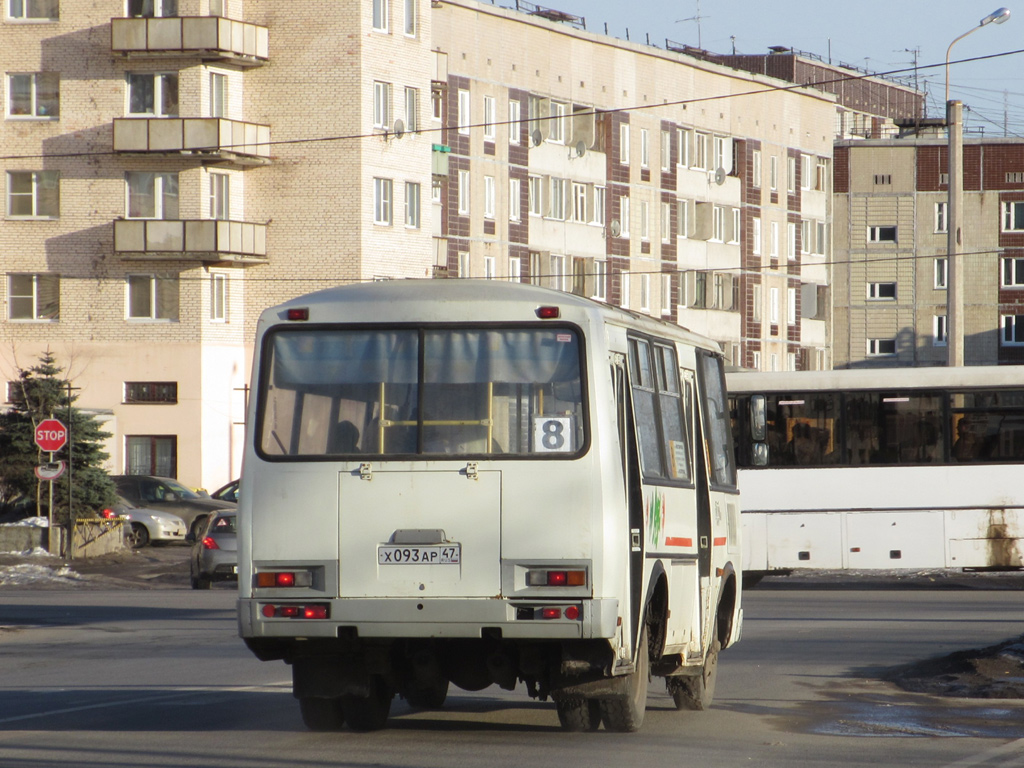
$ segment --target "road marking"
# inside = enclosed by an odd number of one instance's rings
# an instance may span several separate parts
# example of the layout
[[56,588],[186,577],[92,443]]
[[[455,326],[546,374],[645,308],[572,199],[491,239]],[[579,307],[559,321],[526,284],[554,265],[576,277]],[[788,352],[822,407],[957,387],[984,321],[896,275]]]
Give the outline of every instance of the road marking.
[[240,692],[261,691],[282,689],[286,691],[291,690],[291,681],[286,682],[247,686],[236,686],[220,687],[200,686],[186,688],[177,693],[164,695],[140,697],[132,699],[123,699],[101,703],[88,704],[14,716],[0,719],[0,725],[22,721],[78,712],[131,705],[175,700],[189,697],[198,692]]

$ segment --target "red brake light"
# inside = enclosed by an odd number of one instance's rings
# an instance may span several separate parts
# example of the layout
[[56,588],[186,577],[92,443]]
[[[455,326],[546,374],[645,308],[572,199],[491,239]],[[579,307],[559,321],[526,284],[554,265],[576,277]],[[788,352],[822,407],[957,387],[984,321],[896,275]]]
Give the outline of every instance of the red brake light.
[[539,319],[556,319],[560,317],[560,309],[556,306],[540,306],[536,312]]
[[557,619],[561,618],[562,612],[560,608],[543,608],[541,611],[541,617],[544,619]]
[[107,508],[100,513],[102,518],[107,519],[114,519],[118,517],[117,513],[113,509]]
[[213,550],[220,549],[216,542],[212,537],[206,536],[202,541],[202,546],[204,549]]
[[290,321],[308,321],[309,317],[309,308],[288,308],[286,318]]
[[567,584],[568,578],[567,572],[563,571],[548,571],[547,585],[552,586],[564,586]]
[[295,585],[295,574],[290,572],[280,572],[275,574],[275,586],[282,587],[291,587]]

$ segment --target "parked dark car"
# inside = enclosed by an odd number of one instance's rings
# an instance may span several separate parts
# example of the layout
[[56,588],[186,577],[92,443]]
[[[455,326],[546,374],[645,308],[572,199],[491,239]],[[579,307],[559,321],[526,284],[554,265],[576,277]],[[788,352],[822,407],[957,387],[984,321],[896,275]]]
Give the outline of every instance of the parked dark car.
[[188,527],[190,538],[195,538],[201,525],[211,513],[221,510],[235,510],[236,504],[199,495],[174,479],[170,478],[142,475],[119,475],[112,477],[119,494],[137,506],[170,512],[182,518]]
[[237,479],[232,481],[213,492],[210,496],[215,499],[237,503],[238,497],[239,485],[240,481]]
[[190,559],[190,582],[193,589],[209,589],[213,581],[237,580],[237,559],[236,512],[219,512],[210,516],[202,527],[193,544]]

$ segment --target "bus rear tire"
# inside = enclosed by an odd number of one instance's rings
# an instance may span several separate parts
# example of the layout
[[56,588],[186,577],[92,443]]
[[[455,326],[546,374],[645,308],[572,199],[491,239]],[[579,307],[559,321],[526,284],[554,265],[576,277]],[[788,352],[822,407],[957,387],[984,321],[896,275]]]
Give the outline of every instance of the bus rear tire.
[[389,715],[394,693],[379,676],[374,676],[371,680],[371,693],[367,696],[342,696],[342,705],[345,720],[353,731],[366,732],[382,729],[385,725]]
[[312,731],[330,731],[339,730],[343,727],[345,720],[341,700],[336,698],[319,698],[305,697],[299,699],[300,709],[303,721],[307,728]]
[[689,677],[675,677],[666,679],[666,686],[672,695],[677,710],[685,710],[704,711],[710,708],[714,698],[718,668],[718,658],[721,648],[721,642],[718,636],[716,628],[712,644],[705,658],[704,664],[700,674]]
[[601,702],[595,699],[575,698],[555,700],[560,724],[563,730],[571,732],[593,732],[599,729],[602,718]]
[[402,691],[401,694],[409,706],[416,709],[441,709],[445,702],[449,688],[449,680],[440,680],[428,686]]
[[607,730],[617,732],[635,732],[642,726],[645,713],[650,671],[647,629],[645,625],[640,636],[635,670],[624,679],[627,694],[624,698],[604,699],[600,703],[603,722]]

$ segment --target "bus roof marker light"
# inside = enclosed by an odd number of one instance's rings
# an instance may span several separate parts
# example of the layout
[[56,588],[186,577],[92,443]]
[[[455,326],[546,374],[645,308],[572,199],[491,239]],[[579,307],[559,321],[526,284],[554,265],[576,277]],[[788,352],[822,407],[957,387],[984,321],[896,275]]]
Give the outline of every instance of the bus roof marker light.
[[309,309],[305,307],[301,308],[288,308],[286,315],[288,321],[308,321],[309,317]]
[[560,316],[560,309],[556,306],[542,306],[537,308],[536,313],[539,319],[558,319]]

